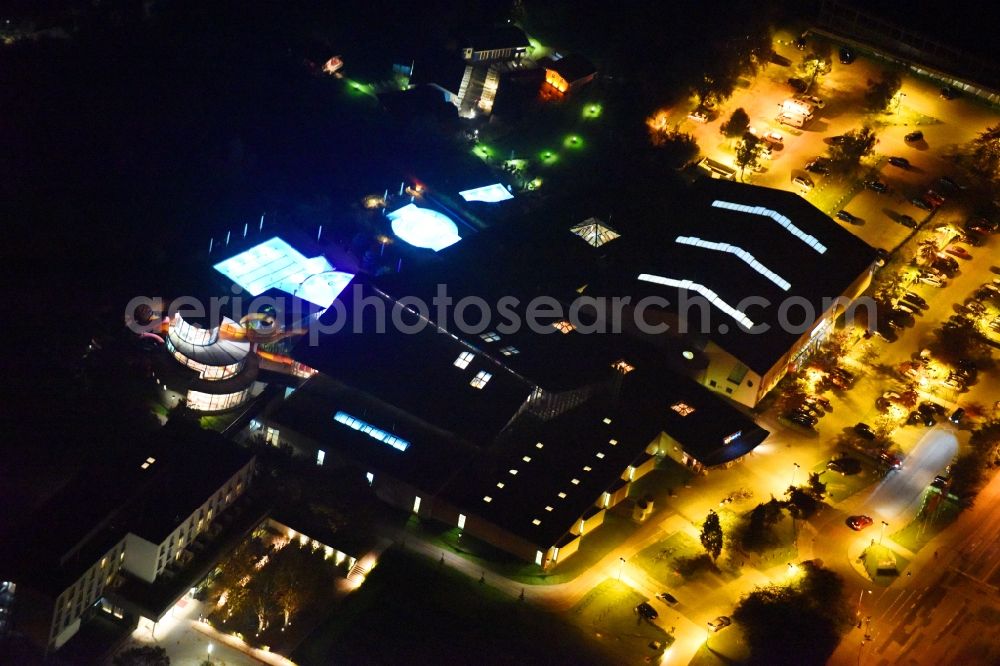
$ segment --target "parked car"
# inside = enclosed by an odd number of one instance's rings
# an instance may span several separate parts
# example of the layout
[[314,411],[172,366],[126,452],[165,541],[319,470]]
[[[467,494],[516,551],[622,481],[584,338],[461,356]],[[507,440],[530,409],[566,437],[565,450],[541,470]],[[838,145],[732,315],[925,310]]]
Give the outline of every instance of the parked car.
[[822,158],[818,158],[811,161],[806,165],[805,169],[810,172],[822,175],[827,175],[830,173],[830,169],[826,162],[821,161]]
[[957,408],[952,414],[948,420],[955,424],[959,424],[965,416],[965,412],[964,408]]
[[852,475],[860,473],[862,469],[862,464],[856,459],[847,456],[830,460],[827,464],[827,469],[834,471],[843,475]]
[[880,266],[884,266],[889,256],[889,252],[884,249],[880,248],[875,248],[876,260],[876,264]]
[[871,179],[864,182],[864,186],[869,189],[879,193],[884,193],[888,191],[886,184],[876,179]]
[[922,401],[918,406],[918,410],[922,413],[926,413],[942,415],[946,412],[945,408],[941,405],[932,401]]
[[922,131],[918,130],[913,132],[909,133],[904,136],[904,141],[908,143],[914,143],[922,141],[924,138]]
[[915,219],[911,216],[904,214],[898,216],[895,221],[900,224],[908,228],[913,229],[917,228],[917,223]]
[[787,420],[797,425],[810,429],[814,427],[818,421],[817,417],[801,412],[791,412],[786,415]]
[[786,80],[788,84],[796,93],[803,93],[807,90],[808,84],[802,79],[793,77]]
[[910,163],[906,158],[893,156],[888,158],[888,161],[891,165],[902,168],[907,169],[910,167]]
[[855,53],[847,47],[842,47],[839,51],[839,59],[841,63],[847,65],[851,64],[855,61],[856,57]]
[[796,40],[795,45],[798,50],[805,50],[807,44],[806,37],[806,33],[802,33]]
[[940,288],[947,286],[947,281],[940,278],[932,274],[922,273],[918,276],[917,281],[926,284]]
[[950,245],[944,250],[949,254],[967,260],[971,259],[972,255],[962,246]]
[[688,114],[688,119],[700,123],[707,123],[709,120],[708,115],[705,111],[696,109]]
[[868,440],[875,440],[876,436],[873,430],[868,424],[859,421],[853,428],[854,432],[861,437]]
[[940,93],[940,97],[946,100],[953,100],[958,96],[958,92],[952,87],[947,86],[941,88]]
[[902,460],[896,455],[883,450],[878,457],[880,461],[892,470],[897,470],[901,468],[902,464]]
[[732,621],[728,616],[720,616],[713,620],[708,622],[708,626],[711,631],[716,632],[720,631],[722,629],[731,625]]
[[895,308],[896,311],[900,311],[906,314],[913,315],[919,314],[920,310],[918,306],[909,304],[901,299],[897,301]]
[[634,610],[642,617],[650,621],[654,620],[658,618],[658,612],[647,602],[642,602],[636,606]]
[[858,224],[862,221],[857,217],[845,210],[841,210],[836,213],[836,218],[842,221],[852,224]]
[[678,600],[671,594],[667,592],[663,592],[658,594],[656,598],[664,601],[667,605],[671,606],[675,606],[678,604]]
[[811,104],[819,109],[823,109],[825,106],[825,101],[818,97],[811,95],[798,95],[797,98],[798,99]]
[[929,307],[925,299],[915,293],[911,291],[904,292],[904,298],[910,302],[914,303],[921,307],[921,308],[926,309]]
[[814,185],[813,181],[807,176],[797,176],[792,179],[793,183],[807,190],[811,190]]
[[860,531],[867,527],[872,525],[874,521],[871,517],[864,515],[857,515],[855,516],[850,516],[846,521],[848,526],[855,531]]
[[933,208],[930,203],[929,203],[920,197],[912,197],[908,202],[916,207],[926,211],[931,211]]
[[830,144],[835,145],[841,145],[846,142],[847,138],[845,135],[838,135],[827,138],[827,140]]
[[984,237],[975,231],[967,228],[963,234],[958,235],[955,239],[958,242],[964,243],[976,247],[981,247],[985,242]]
[[965,189],[965,187],[949,177],[943,176],[937,179],[936,183],[944,187],[949,189],[956,190]]
[[946,198],[937,192],[932,189],[928,189],[923,196],[924,200],[930,203],[934,206],[937,207],[943,204],[946,200]]

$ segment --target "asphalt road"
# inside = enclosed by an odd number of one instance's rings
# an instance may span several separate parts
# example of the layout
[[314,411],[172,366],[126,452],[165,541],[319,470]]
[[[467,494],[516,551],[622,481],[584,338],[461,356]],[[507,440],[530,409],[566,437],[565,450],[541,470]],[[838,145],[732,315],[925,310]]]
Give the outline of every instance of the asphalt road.
[[946,426],[937,426],[926,433],[906,457],[900,470],[889,473],[876,487],[864,504],[868,512],[876,521],[883,520],[897,526],[908,524],[918,513],[923,492],[938,474],[942,474],[946,466],[950,464],[958,449],[958,442],[952,430]]

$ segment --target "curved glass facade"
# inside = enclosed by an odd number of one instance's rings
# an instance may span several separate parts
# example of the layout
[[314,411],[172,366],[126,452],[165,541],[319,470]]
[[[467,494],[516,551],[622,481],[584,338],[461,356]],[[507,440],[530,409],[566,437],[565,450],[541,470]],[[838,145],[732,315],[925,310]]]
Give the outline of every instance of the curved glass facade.
[[251,385],[239,391],[226,394],[211,394],[193,390],[189,390],[187,394],[187,406],[196,411],[214,412],[227,410],[238,406],[245,402],[250,396]]
[[226,379],[239,373],[245,365],[245,358],[235,363],[222,366],[211,366],[194,360],[189,358],[174,347],[169,334],[166,340],[166,346],[176,360],[186,367],[199,372],[199,378],[211,381],[216,381]]
[[218,341],[219,335],[219,327],[208,329],[202,328],[191,324],[187,322],[181,317],[180,313],[176,313],[171,328],[171,332],[190,344],[198,346],[207,346],[213,344]]

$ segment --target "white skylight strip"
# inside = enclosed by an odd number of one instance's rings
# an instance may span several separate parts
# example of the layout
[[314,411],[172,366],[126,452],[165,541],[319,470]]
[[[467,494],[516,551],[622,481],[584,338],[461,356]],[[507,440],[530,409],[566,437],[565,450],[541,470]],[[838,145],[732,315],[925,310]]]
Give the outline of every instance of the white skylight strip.
[[713,207],[721,208],[768,217],[774,220],[782,226],[790,233],[801,240],[821,254],[825,253],[827,248],[814,237],[804,232],[792,223],[788,217],[768,208],[760,206],[749,206],[721,200],[716,200],[712,202]]
[[363,433],[374,439],[390,446],[399,451],[405,451],[411,445],[408,441],[391,434],[355,417],[339,410],[334,416],[334,420],[346,426]]
[[790,289],[790,283],[779,275],[767,268],[749,253],[741,248],[725,243],[719,243],[703,240],[696,237],[679,236],[675,239],[677,243],[730,253],[735,255],[750,266],[756,271],[771,281],[785,291]]
[[697,292],[706,298],[713,305],[737,321],[747,329],[753,328],[755,324],[742,312],[733,307],[720,298],[715,292],[704,286],[689,280],[679,280],[645,273],[638,276],[639,280]]

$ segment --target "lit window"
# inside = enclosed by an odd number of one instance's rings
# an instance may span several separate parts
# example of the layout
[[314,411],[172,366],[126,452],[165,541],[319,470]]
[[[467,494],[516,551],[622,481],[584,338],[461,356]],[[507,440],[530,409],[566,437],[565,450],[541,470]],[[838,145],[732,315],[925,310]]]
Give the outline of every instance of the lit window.
[[541,523],[540,519],[536,519],[538,518],[532,520],[532,524],[537,526],[538,525],[542,524]]
[[145,462],[151,464],[155,463],[155,458],[153,457],[148,457]]
[[470,363],[474,357],[474,353],[466,351],[461,353],[454,362],[454,366],[463,369],[467,368]]
[[618,440],[614,439],[610,439],[608,443],[612,446],[616,446],[618,444]]
[[622,373],[623,374],[627,374],[635,369],[633,365],[630,364],[622,358],[612,364],[612,368]]
[[558,495],[558,497],[563,498],[563,499],[567,497],[567,494],[564,492],[559,492]]
[[503,489],[505,485],[503,482],[499,482],[498,481],[497,486],[499,489]]
[[727,445],[739,438],[742,434],[741,430],[733,433],[727,436],[723,440],[723,445]]
[[[374,474],[370,472],[366,472],[366,478],[370,486],[373,485],[374,479]],[[209,512],[209,518],[211,513],[212,512]]]
[[543,443],[539,442],[534,446],[538,449],[542,449],[543,447]]
[[554,510],[552,506],[546,506],[545,509],[546,511],[551,512]]
[[566,320],[562,320],[551,324],[554,328],[564,334],[567,334],[575,330],[575,328],[572,323]]
[[749,265],[749,266],[785,291],[789,290],[791,286],[789,282],[763,265],[752,255],[744,249],[725,243],[720,243],[705,241],[695,237],[678,236],[674,241],[678,243],[733,254]]
[[325,450],[317,450],[316,463],[317,466],[322,466],[324,462],[325,458]]
[[518,472],[518,470],[516,469],[510,469],[509,472],[512,475],[516,475]]
[[580,481],[578,480],[580,479],[575,478],[571,479],[571,483],[575,485],[579,485]]
[[507,356],[511,356],[515,355],[519,353],[519,351],[516,347],[512,346],[506,346],[502,348],[501,347],[500,351],[503,355]]
[[583,469],[583,471],[588,472],[592,470],[593,469],[589,466],[584,466]]
[[150,463],[146,462],[145,462],[141,464],[141,469],[146,469],[150,467]]
[[480,338],[484,341],[488,343],[496,342],[500,340],[499,334],[493,331],[491,331],[480,334]]
[[483,499],[484,502],[489,503],[492,501],[492,497],[490,496],[484,496]]
[[679,402],[672,405],[671,409],[679,414],[683,417],[685,417],[695,412],[695,409],[683,402]]
[[603,421],[604,424],[606,424],[610,425],[612,422],[610,418],[604,418]]
[[531,461],[531,457],[529,456],[523,456],[522,460],[525,462],[529,462]]
[[463,514],[459,514],[458,518],[457,527],[460,529],[464,529],[466,521],[466,516]]
[[419,511],[421,503],[421,497],[417,496],[415,496],[413,506],[413,513],[419,513]]
[[603,452],[599,452],[595,454],[597,458],[602,459],[606,456],[605,455]]
[[492,377],[492,374],[484,371],[479,371],[474,378],[470,381],[470,385],[477,389],[481,389],[485,387]]

